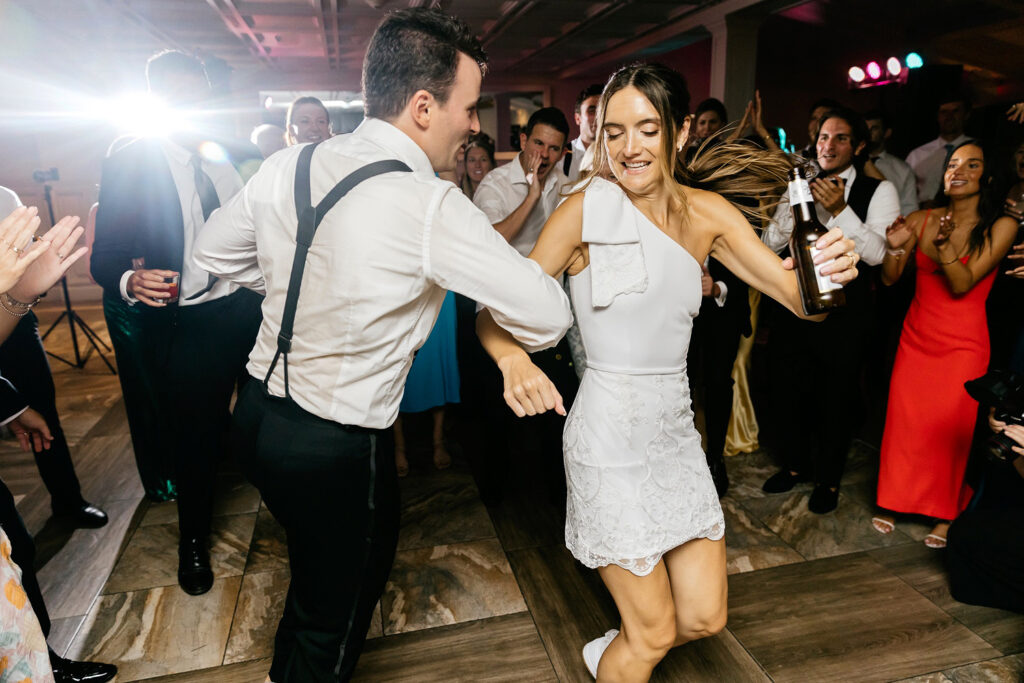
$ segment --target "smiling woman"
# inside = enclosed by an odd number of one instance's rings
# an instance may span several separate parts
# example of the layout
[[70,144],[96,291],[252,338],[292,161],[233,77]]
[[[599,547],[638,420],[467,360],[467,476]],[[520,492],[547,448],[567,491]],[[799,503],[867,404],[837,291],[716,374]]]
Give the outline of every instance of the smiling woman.
[[[798,287],[789,267],[763,245],[738,209],[709,188],[767,197],[779,191],[790,165],[787,159],[741,142],[702,148],[692,165],[682,162],[691,124],[687,86],[681,75],[663,66],[639,64],[620,69],[609,81],[602,93],[595,169],[551,216],[530,256],[557,280],[567,271],[578,324],[587,352],[587,367],[565,426],[563,444],[568,493],[565,543],[577,559],[598,571],[620,611],[624,631],[611,630],[582,649],[590,674],[603,680],[644,681],[671,647],[716,633],[725,626],[727,589],[723,515],[693,420],[685,363],[693,321],[701,302],[701,265],[710,253],[740,277],[800,314]],[[477,319],[481,341],[504,373],[507,402],[518,415],[539,413],[562,405],[553,385],[485,309]],[[829,258],[850,251],[854,244],[835,229],[818,244]],[[846,258],[825,269],[839,283],[855,277]],[[610,169],[615,183],[599,177],[603,168]]]
[[964,480],[978,406],[964,388],[964,382],[984,374],[989,362],[989,338],[985,303],[995,280],[994,269],[1009,249],[1018,229],[1014,219],[1000,214],[1003,193],[996,185],[983,148],[971,139],[952,151],[944,176],[944,207],[919,211],[891,225],[887,232],[888,247],[881,276],[887,285],[897,281],[912,258],[916,265],[914,298],[904,322],[893,370],[881,454],[877,501],[886,512],[874,517],[874,528],[881,533],[891,533],[896,519],[888,512],[921,514],[937,520],[924,544],[934,548],[945,547],[948,524],[965,508],[973,492]]
[[331,122],[329,113],[325,105],[316,97],[307,96],[298,98],[292,102],[288,109],[286,117],[286,132],[288,145],[308,143],[315,143],[331,137]]

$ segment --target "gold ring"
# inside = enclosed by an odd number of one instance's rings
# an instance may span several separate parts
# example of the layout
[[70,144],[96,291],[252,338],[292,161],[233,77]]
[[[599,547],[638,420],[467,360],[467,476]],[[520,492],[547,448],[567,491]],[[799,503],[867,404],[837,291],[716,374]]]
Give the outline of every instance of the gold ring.
[[10,245],[10,250],[19,255],[21,255],[25,250],[12,245],[11,247]]

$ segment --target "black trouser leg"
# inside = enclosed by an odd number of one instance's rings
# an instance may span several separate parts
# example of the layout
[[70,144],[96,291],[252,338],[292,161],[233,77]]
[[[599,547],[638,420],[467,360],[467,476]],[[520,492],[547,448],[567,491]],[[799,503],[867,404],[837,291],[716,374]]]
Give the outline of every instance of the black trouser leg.
[[863,394],[861,390],[861,377],[872,317],[871,309],[867,304],[849,306],[846,310],[832,313],[829,318],[819,324],[819,336],[812,351],[816,368],[829,367],[828,372],[810,371],[815,386],[813,393],[822,405],[819,411],[820,418],[817,422],[818,447],[815,462],[815,483],[837,488],[840,484],[852,438],[861,427],[864,417]]
[[247,477],[259,489],[266,504],[287,533],[291,579],[284,612],[275,641],[275,654],[269,677],[276,683],[317,683],[349,680],[356,666],[375,605],[383,590],[393,562],[398,537],[399,503],[391,430],[358,430],[311,415],[290,401],[267,397],[255,379],[244,388],[233,416],[235,452]]
[[703,350],[703,365],[705,388],[705,420],[708,442],[707,454],[709,459],[722,460],[732,411],[734,382],[731,375],[738,350],[741,330],[723,322],[720,327],[711,331]]
[[117,297],[103,295],[104,313],[118,368],[118,374],[124,400],[137,468],[147,497],[157,501],[169,500],[176,495],[173,455],[168,436],[164,432],[164,423],[158,401],[159,391],[152,375],[154,365],[153,352],[145,340],[144,304],[129,306]]
[[787,311],[780,308],[777,316],[773,310],[771,336],[767,350],[769,365],[770,390],[776,447],[782,467],[809,477],[813,474],[811,451],[810,427],[816,418],[819,406],[812,398],[810,384],[811,380],[805,346],[802,341],[807,331],[804,323]]
[[11,556],[13,560],[22,570],[22,584],[45,637],[49,634],[51,624],[37,579],[34,566],[35,558],[35,547],[34,542],[16,508],[13,495],[0,479],[0,523],[11,542],[12,549]]
[[18,324],[12,333],[0,346],[0,373],[12,383],[31,408],[40,413],[46,421],[53,438],[49,449],[35,454],[36,462],[45,485],[51,496],[51,504],[56,511],[67,511],[79,507],[84,503],[67,442],[61,426],[55,400],[55,388],[49,364],[39,335],[38,318],[30,311]]
[[167,404],[168,431],[172,433],[176,464],[179,524],[182,538],[204,538],[208,536],[217,463],[222,456],[231,398],[239,371],[244,367],[258,331],[260,297],[245,289],[228,296],[202,305],[179,308],[167,355],[165,393]]

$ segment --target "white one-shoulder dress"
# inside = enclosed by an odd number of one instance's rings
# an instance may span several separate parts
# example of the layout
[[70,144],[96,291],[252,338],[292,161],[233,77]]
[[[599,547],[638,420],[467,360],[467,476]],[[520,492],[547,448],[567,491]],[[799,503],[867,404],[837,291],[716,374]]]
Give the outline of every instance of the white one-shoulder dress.
[[568,484],[566,546],[580,562],[591,568],[615,564],[641,576],[651,572],[666,552],[695,538],[721,539],[725,529],[723,514],[694,423],[686,371],[686,358],[693,322],[701,304],[700,266],[689,252],[649,221],[614,183],[595,178],[584,194],[582,240],[589,245],[589,266],[570,280],[571,294],[588,363],[563,433],[564,462]]

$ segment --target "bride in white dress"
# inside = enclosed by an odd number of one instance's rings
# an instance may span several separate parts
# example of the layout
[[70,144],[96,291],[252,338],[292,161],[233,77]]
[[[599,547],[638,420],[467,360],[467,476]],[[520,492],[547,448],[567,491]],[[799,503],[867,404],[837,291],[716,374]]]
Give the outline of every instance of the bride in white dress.
[[[602,95],[595,169],[610,168],[616,183],[593,174],[552,215],[530,257],[556,278],[569,272],[572,297],[587,358],[586,370],[564,431],[564,459],[568,487],[566,545],[587,567],[596,568],[619,608],[622,625],[583,647],[587,668],[599,681],[645,681],[671,647],[719,632],[725,626],[727,587],[723,516],[692,417],[685,362],[693,318],[701,305],[701,265],[709,253],[741,278],[801,315],[800,299],[791,263],[782,261],[762,244],[740,211],[719,194],[691,186],[697,184],[748,196],[781,188],[790,163],[783,157],[726,142],[689,168],[683,167],[677,151],[685,149],[691,120],[685,80],[674,71],[655,64],[626,66],[611,77]],[[518,415],[564,409],[555,388],[485,309],[476,323],[481,340],[505,376],[505,399]],[[844,284],[856,277],[854,245],[837,228],[821,240],[823,272]]]

